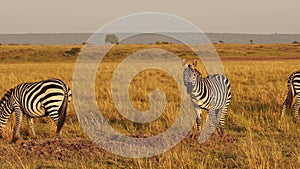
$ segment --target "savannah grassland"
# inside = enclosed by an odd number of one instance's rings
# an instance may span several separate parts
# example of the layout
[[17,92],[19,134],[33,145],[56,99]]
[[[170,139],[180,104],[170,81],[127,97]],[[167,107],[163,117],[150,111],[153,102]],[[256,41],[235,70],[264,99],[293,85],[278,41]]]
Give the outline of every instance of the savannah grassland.
[[[66,123],[62,133],[63,141],[54,141],[55,126],[49,117],[37,119],[35,121],[37,140],[32,140],[27,130],[26,118],[24,118],[21,130],[21,139],[15,144],[10,143],[15,119],[13,115],[4,131],[4,137],[0,142],[0,168],[272,168],[300,168],[300,126],[294,124],[291,112],[287,113],[284,118],[280,118],[282,104],[286,96],[287,90],[287,78],[294,71],[300,69],[300,45],[282,44],[266,45],[254,44],[250,45],[216,44],[215,46],[221,58],[226,74],[231,82],[232,98],[226,121],[225,136],[221,138],[216,134],[203,144],[198,143],[196,137],[197,133],[195,126],[182,142],[167,152],[153,157],[132,159],[118,156],[104,150],[91,142],[81,127],[74,110],[73,104],[69,106]],[[166,49],[173,52],[180,57],[190,59],[194,57],[192,52],[181,45],[118,45],[109,52],[99,67],[95,90],[98,104],[105,117],[116,130],[133,137],[149,137],[164,131],[172,125],[178,114],[178,107],[180,99],[180,92],[171,76],[160,71],[154,70],[146,70],[135,76],[130,85],[130,98],[137,109],[144,111],[150,108],[148,95],[150,91],[156,88],[162,89],[166,94],[168,101],[165,111],[160,118],[148,124],[133,123],[118,114],[113,104],[110,89],[110,81],[114,71],[122,60],[127,56],[138,50],[151,47]],[[74,66],[78,55],[73,48],[82,48],[81,45],[56,46],[36,45],[0,45],[0,95],[4,94],[8,89],[19,83],[27,81],[37,81],[53,77],[61,78],[71,87]],[[205,74],[203,67],[199,64],[198,68]]]

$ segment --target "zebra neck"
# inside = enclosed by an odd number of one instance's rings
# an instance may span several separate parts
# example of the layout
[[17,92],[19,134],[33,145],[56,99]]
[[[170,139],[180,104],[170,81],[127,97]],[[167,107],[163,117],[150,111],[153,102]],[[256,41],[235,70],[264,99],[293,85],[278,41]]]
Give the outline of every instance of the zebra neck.
[[0,101],[0,116],[2,116],[4,112],[6,115],[7,113],[11,114],[12,112],[12,110],[10,104],[10,99],[12,91],[12,89],[10,90],[4,95]]
[[204,82],[202,78],[200,77],[198,77],[195,82],[193,86],[192,87],[193,90],[191,91],[197,91],[198,92],[202,90],[202,87]]

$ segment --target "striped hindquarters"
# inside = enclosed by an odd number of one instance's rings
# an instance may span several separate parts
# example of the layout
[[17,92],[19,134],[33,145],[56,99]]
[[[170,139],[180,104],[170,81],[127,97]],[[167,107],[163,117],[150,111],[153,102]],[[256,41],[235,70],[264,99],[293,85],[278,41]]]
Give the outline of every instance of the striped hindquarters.
[[288,90],[286,98],[283,104],[281,116],[281,118],[283,118],[285,113],[287,109],[291,109],[292,107],[293,100],[296,95],[297,97],[294,106],[295,121],[297,124],[298,120],[298,110],[300,106],[300,70],[294,72],[289,76],[287,86]]
[[287,84],[288,91],[286,99],[284,103],[284,108],[282,109],[288,108],[286,107],[291,108],[291,107],[293,100],[293,99],[296,95],[300,94],[300,70],[294,72],[289,76]]
[[299,70],[295,72],[294,72],[290,77],[288,81],[288,86],[289,84],[293,87],[291,87],[293,95],[294,96],[300,94],[300,70]]
[[49,115],[53,118],[56,123],[59,119],[59,115],[58,110],[63,104],[64,99],[69,100],[68,96],[69,90],[66,84],[62,81],[58,79],[49,79],[38,82],[24,83],[20,84],[14,89],[15,93],[14,96],[16,101],[19,101],[21,106],[23,109],[24,113],[30,117],[41,117]]

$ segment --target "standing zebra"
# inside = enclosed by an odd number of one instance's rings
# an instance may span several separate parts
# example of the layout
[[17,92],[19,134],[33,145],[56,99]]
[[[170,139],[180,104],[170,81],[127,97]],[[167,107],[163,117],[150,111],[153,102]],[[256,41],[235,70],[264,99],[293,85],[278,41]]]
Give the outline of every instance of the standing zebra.
[[283,117],[285,112],[287,109],[287,108],[291,109],[293,101],[293,100],[296,96],[296,100],[295,103],[293,107],[294,111],[294,119],[295,123],[298,123],[298,113],[300,105],[300,70],[293,72],[290,76],[288,80],[288,85],[287,83],[288,90],[286,99],[283,104],[282,114],[281,116]]
[[[215,119],[217,119],[218,113],[221,110],[220,120],[218,130],[219,135],[222,136],[224,133],[224,128],[225,118],[231,98],[230,85],[229,81],[224,75],[220,75],[216,74],[215,75],[211,75],[203,79],[200,72],[195,68],[197,66],[197,62],[195,59],[192,64],[193,65],[187,64],[186,60],[183,60],[184,71],[183,72],[183,76],[184,83],[187,89],[188,94],[190,94],[191,99],[196,115],[197,130],[201,130],[201,114],[202,114],[201,110],[204,109],[209,111],[209,115],[216,116]],[[213,121],[214,124],[217,125],[217,121]]]
[[16,116],[16,124],[13,135],[12,142],[16,142],[18,140],[22,118],[23,113],[28,117],[29,125],[32,131],[33,137],[36,138],[33,122],[33,118],[40,117],[44,117],[49,115],[55,123],[57,127],[56,134],[56,138],[59,139],[60,137],[60,132],[63,126],[65,121],[68,103],[70,102],[71,98],[71,91],[67,85],[63,81],[59,79],[49,79],[38,82],[34,82],[22,83],[11,89],[4,95],[0,101],[0,135],[2,138],[2,131],[12,113],[15,112]]

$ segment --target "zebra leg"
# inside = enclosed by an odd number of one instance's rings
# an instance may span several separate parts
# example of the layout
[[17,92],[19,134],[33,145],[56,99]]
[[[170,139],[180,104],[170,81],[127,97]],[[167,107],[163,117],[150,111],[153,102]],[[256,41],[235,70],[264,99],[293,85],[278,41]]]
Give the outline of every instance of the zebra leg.
[[290,109],[290,107],[292,100],[292,96],[293,98],[292,93],[290,88],[288,88],[288,91],[287,96],[283,104],[281,116],[281,118],[283,118],[285,113],[286,112],[289,107]]
[[3,130],[6,125],[9,118],[11,114],[5,113],[2,111],[1,114],[2,112],[2,116],[0,118],[0,139],[3,138],[3,133],[4,131]]
[[4,138],[3,137],[3,130],[1,126],[0,127],[0,139]]
[[194,109],[196,114],[196,118],[197,130],[200,131],[201,129],[201,119],[202,111],[200,107],[194,105]]
[[15,108],[16,120],[16,124],[12,140],[13,143],[16,143],[17,139],[18,141],[20,130],[22,119],[22,115],[23,115],[22,111],[20,107],[16,107],[18,108]]
[[28,123],[30,128],[32,132],[33,138],[36,139],[36,135],[34,127],[33,118],[28,117]]
[[3,126],[5,125],[1,124],[0,125],[0,139],[4,138],[3,137]]
[[282,113],[281,114],[281,118],[283,118],[286,111],[287,111],[287,107],[286,100],[283,104]]
[[212,112],[212,117],[211,118],[214,126],[218,126],[218,119],[220,111],[220,109],[215,109],[214,113],[216,114],[213,114]]
[[297,122],[298,124],[298,113],[300,106],[300,94],[298,94],[296,100],[296,101],[294,105],[294,118],[296,119],[294,119],[296,124]]
[[64,119],[60,119],[60,117],[52,116],[59,113],[53,113],[53,115],[50,114],[50,116],[55,123],[57,127],[56,134],[56,140],[62,139],[61,138],[61,134],[60,136],[61,130],[62,129],[65,119],[65,117],[62,118]]
[[61,138],[60,134],[61,130],[61,128],[59,127],[57,127],[56,136],[56,140],[60,140]]
[[55,111],[53,112],[52,112],[49,114],[52,120],[53,120],[57,127],[56,134],[56,140],[60,139],[61,137],[60,138],[60,133],[61,127],[59,130],[58,123],[59,120],[58,113],[59,112]]
[[[217,127],[218,125],[218,119],[220,111],[220,109],[211,108],[208,112],[208,116],[210,124],[209,125],[209,131],[210,135],[213,134],[213,133]],[[214,104],[215,106],[216,104],[215,105],[215,101],[214,99],[211,103],[212,108]]]
[[217,127],[218,125],[218,115],[220,111],[220,109],[213,109],[215,110],[210,110],[209,113],[210,125],[210,129],[211,135]]
[[210,109],[208,112],[208,116],[204,125],[204,127],[201,132],[200,134],[199,141],[200,143],[204,143],[207,139],[209,139],[214,132],[218,124],[216,114],[218,114],[219,109]]
[[219,135],[222,136],[224,135],[225,118],[227,114],[228,109],[227,105],[225,106],[221,109],[221,112],[220,117],[218,130],[217,130]]

